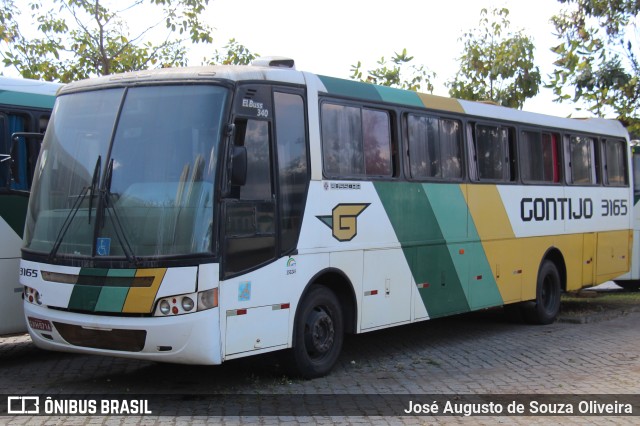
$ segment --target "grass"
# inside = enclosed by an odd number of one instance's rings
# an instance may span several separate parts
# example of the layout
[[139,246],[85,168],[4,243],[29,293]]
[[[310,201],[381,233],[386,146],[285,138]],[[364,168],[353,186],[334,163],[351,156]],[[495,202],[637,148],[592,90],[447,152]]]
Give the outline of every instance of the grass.
[[560,314],[560,318],[569,318],[587,317],[591,315],[617,315],[628,312],[640,310],[640,292],[611,291],[607,292],[583,291],[580,292],[563,294]]

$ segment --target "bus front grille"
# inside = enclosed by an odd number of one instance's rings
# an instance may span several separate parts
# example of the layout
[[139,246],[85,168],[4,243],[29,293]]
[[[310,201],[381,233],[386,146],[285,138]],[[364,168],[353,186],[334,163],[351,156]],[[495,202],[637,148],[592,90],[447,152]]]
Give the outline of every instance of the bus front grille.
[[53,324],[61,336],[69,343],[75,346],[99,349],[133,352],[140,352],[144,348],[146,337],[146,330],[140,330],[116,329],[106,330],[90,329],[75,325],[67,324],[53,321]]

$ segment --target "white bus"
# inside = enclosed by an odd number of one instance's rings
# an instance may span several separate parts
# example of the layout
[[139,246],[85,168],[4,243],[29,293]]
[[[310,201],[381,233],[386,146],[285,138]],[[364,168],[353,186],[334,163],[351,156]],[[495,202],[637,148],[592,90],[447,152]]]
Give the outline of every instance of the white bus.
[[633,222],[634,234],[631,267],[628,273],[615,279],[615,283],[627,290],[632,291],[638,291],[640,288],[640,140],[631,140],[632,178],[634,191],[633,206]]
[[307,379],[328,373],[340,354],[344,333],[358,333],[496,306],[517,305],[531,322],[546,324],[556,320],[562,293],[610,280],[628,271],[632,241],[629,140],[626,131],[618,121],[565,119],[316,75],[291,68],[292,61],[265,58],[260,66],[165,69],[104,77],[69,84],[60,90],[38,163],[27,220],[21,272],[29,330],[35,344],[46,349],[195,364],[219,364],[223,361],[283,349],[293,370]]
[[60,84],[32,80],[4,77],[0,76],[0,313],[0,335],[22,332],[26,332],[22,299],[23,288],[19,283],[18,275],[21,245],[31,181],[43,135],[55,100],[55,95]]

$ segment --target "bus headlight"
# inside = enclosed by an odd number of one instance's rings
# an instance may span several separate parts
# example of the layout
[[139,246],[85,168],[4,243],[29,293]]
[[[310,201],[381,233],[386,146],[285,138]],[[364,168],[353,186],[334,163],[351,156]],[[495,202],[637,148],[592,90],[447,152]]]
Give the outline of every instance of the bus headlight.
[[[212,309],[218,306],[218,288],[212,289],[196,293],[186,294],[167,297],[160,299],[157,304],[155,309],[154,316],[171,316],[180,315]],[[197,309],[194,309],[196,305],[197,300]]]
[[186,296],[183,298],[182,299],[182,308],[187,312],[191,311],[194,307],[194,302],[190,297]]
[[169,314],[171,311],[171,307],[168,301],[165,299],[160,302],[159,307],[160,312],[164,315],[169,315]]
[[218,288],[214,288],[209,290],[198,293],[198,311],[210,309],[218,306]]

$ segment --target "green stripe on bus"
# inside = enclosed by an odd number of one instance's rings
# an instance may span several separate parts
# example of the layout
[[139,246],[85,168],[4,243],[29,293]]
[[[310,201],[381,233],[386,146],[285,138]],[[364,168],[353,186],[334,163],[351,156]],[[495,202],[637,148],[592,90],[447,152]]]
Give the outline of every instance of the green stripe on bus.
[[464,255],[469,259],[469,269],[472,273],[468,273],[468,289],[467,293],[470,301],[471,308],[475,310],[488,307],[500,306],[504,303],[497,283],[496,282],[485,252],[481,242],[475,242],[469,244]]
[[102,287],[94,286],[89,286],[75,285],[70,298],[68,306],[68,309],[73,310],[88,311],[93,312],[98,302]]
[[378,182],[374,185],[401,245],[416,284],[427,284],[419,291],[430,318],[469,311],[470,307],[461,280],[439,225],[424,188],[421,184],[399,182]]
[[330,94],[339,95],[374,101],[381,101],[382,99],[379,92],[377,91],[375,86],[371,84],[354,81],[345,80],[332,77],[322,76],[318,76]]
[[379,93],[383,101],[391,103],[414,106],[419,107],[424,107],[424,105],[420,98],[416,92],[403,90],[398,89],[384,86],[374,86]]
[[95,312],[121,312],[127,297],[129,291],[129,287],[103,287],[97,303],[95,307]]
[[81,268],[79,275],[82,276],[104,277],[106,277],[108,274],[110,270],[109,269],[97,268]]
[[128,288],[132,286],[134,281],[137,270],[135,269],[124,269],[120,270],[116,269],[86,268],[82,268],[79,275],[78,285],[105,287],[121,287]]
[[131,277],[131,278],[135,277],[137,270],[138,269],[109,269],[107,273],[108,278],[109,277]]
[[25,223],[28,203],[28,194],[21,195],[15,194],[7,194],[2,196],[2,201],[0,204],[0,217],[2,217],[17,235],[21,238],[23,237]]
[[504,303],[487,258],[480,242],[480,238],[467,206],[465,198],[459,185],[443,184],[423,184],[424,190],[434,211],[435,216],[445,240],[449,244],[456,242],[464,242],[459,244],[450,245],[450,254],[459,277],[468,302],[471,309],[477,309],[489,306],[497,306]]
[[31,93],[16,92],[5,90],[0,90],[0,104],[4,104],[16,106],[20,106],[41,108],[52,109],[55,101],[55,96],[44,95]]

